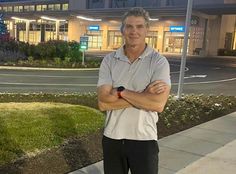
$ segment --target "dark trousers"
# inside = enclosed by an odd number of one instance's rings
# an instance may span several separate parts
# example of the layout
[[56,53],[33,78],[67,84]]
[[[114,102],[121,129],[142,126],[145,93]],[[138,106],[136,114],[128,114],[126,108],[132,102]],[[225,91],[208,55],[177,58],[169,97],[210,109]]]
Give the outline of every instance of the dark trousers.
[[132,174],[158,174],[158,157],[159,149],[157,141],[153,140],[147,141],[127,140],[125,139],[119,140],[111,139],[107,137],[103,136],[102,144],[103,144],[104,169],[105,174],[128,174],[129,168]]

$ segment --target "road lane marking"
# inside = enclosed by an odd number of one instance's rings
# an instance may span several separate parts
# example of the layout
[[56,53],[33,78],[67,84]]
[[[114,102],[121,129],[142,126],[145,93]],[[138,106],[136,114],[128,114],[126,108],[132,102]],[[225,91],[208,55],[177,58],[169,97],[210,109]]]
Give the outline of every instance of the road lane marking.
[[[212,81],[198,82],[188,82],[184,83],[184,85],[188,85],[203,84],[207,84],[216,83],[227,82],[236,80],[236,78],[230,78],[232,79],[228,79],[220,80]],[[172,85],[178,85],[178,83],[172,83]]]
[[204,78],[208,76],[206,75],[191,75],[187,77],[184,77],[184,79],[197,78]]

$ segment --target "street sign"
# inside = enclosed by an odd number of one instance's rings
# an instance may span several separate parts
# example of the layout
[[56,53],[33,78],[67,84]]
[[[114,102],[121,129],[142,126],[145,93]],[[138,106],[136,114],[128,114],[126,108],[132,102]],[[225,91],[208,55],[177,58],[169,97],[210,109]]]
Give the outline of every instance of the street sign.
[[170,32],[185,32],[185,26],[170,26]]
[[89,37],[87,36],[81,36],[80,39],[80,50],[84,50],[83,51],[88,49],[88,43]]
[[92,25],[88,27],[89,31],[99,31],[100,30],[100,26],[98,25]]

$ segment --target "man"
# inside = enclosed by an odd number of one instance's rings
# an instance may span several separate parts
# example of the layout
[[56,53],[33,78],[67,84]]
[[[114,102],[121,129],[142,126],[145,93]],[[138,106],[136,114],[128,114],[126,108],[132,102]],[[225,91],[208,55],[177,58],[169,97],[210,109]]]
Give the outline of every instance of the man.
[[169,65],[166,59],[145,43],[145,38],[147,34],[149,25],[149,15],[144,9],[136,7],[131,9],[123,15],[121,30],[125,43],[121,48],[105,57],[102,62],[99,73],[98,90],[98,105],[101,111],[107,111],[103,140],[104,168],[105,174],[127,174],[129,170],[134,174],[158,174],[158,156],[157,131],[156,124],[158,120],[158,112],[162,112],[167,101],[170,89],[170,78]]

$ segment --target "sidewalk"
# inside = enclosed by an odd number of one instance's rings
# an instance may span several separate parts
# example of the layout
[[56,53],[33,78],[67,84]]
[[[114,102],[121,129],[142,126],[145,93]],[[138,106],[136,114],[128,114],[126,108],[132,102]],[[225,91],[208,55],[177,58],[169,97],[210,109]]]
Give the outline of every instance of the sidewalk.
[[[225,116],[208,122],[189,129],[164,138],[159,140],[160,152],[159,174],[235,174],[236,166],[236,112],[230,114]],[[102,161],[70,173],[71,174],[103,174],[103,162]]]

